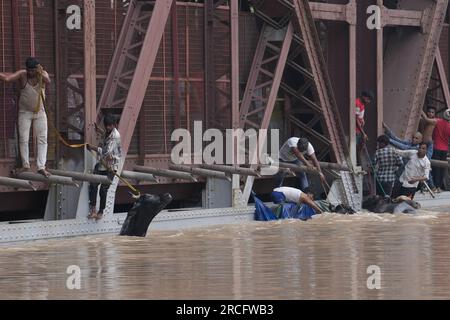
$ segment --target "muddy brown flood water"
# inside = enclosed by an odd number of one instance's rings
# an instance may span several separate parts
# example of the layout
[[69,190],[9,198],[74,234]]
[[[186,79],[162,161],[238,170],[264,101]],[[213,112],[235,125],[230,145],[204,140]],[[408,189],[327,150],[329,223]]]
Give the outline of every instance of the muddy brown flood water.
[[[450,299],[450,208],[440,208],[443,213],[424,211],[415,216],[363,214],[349,216],[326,214],[305,222],[294,220],[271,222],[250,222],[237,225],[225,225],[171,232],[152,231],[143,239],[111,235],[82,237],[0,245],[0,299],[367,299]],[[80,289],[67,289],[67,268],[72,265],[78,266],[80,271]],[[379,267],[381,289],[368,289],[369,266]]]

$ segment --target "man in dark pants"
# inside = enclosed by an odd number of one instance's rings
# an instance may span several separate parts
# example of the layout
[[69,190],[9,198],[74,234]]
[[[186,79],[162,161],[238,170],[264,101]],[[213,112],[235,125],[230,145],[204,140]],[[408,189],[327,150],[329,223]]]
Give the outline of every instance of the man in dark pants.
[[[117,122],[111,114],[107,114],[104,118],[104,123],[105,131],[104,138],[99,147],[93,146],[88,144],[87,146],[88,150],[97,152],[99,162],[95,165],[94,174],[105,175],[111,180],[113,179],[115,173],[118,169],[121,157],[121,143],[120,134],[116,127]],[[89,188],[89,200],[90,212],[88,216],[89,219],[94,219],[98,220],[102,218],[104,210],[106,206],[106,201],[109,185],[101,184],[100,189],[100,204],[99,211],[96,213],[96,204],[98,187],[99,183],[90,183]]]
[[400,196],[406,196],[413,200],[419,182],[427,181],[428,179],[431,168],[430,162],[426,155],[428,146],[426,143],[421,143],[418,150],[396,150],[396,153],[403,157],[409,158],[409,160],[405,167],[405,169],[400,177],[395,183],[391,198],[396,198]]
[[[310,142],[305,138],[291,137],[286,141],[280,149],[279,154],[280,162],[284,162],[294,164],[301,166],[303,165],[309,168],[315,168],[317,171],[321,180],[324,182],[325,178],[321,170],[320,164],[315,154],[314,148]],[[297,174],[298,178],[298,187],[302,190],[306,189],[309,185],[309,182],[306,173],[302,172]],[[282,187],[284,179],[285,173],[279,172],[276,177],[276,187]],[[310,160],[312,163],[311,165]]]
[[403,164],[402,158],[396,153],[395,149],[389,146],[389,139],[386,135],[382,135],[377,138],[378,147],[373,161],[376,168],[377,190],[377,195],[384,196],[391,196],[393,186],[396,179],[396,172]]

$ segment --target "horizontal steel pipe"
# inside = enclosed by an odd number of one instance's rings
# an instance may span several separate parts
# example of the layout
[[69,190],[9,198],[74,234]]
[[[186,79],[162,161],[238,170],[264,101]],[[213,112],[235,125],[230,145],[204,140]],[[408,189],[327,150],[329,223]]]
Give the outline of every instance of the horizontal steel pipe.
[[85,181],[95,183],[99,183],[107,185],[111,185],[111,180],[108,179],[108,177],[102,175],[90,174],[83,173],[79,172],[60,170],[48,169],[48,171],[54,175],[68,177],[70,177],[78,181]]
[[[288,168],[284,168],[273,166],[260,166],[259,169],[260,174],[264,176],[274,176],[278,174],[279,173],[283,173],[286,175],[292,176],[296,176],[296,175],[292,170]],[[273,172],[273,174],[263,174],[263,172],[261,172],[261,169],[265,169],[264,170],[269,172]]]
[[73,178],[54,175],[52,175],[48,178],[47,178],[40,174],[32,172],[22,172],[17,175],[17,178],[27,180],[42,182],[53,184],[58,184],[74,186],[79,187],[79,185],[72,179]]
[[190,166],[182,165],[169,164],[169,168],[177,171],[190,172],[188,173],[199,175],[199,176],[212,177],[229,181],[232,179],[223,172],[216,171],[207,169],[198,168]]
[[351,171],[351,169],[349,169],[347,165],[336,163],[323,162],[319,162],[321,168],[323,169],[327,169],[339,171]]
[[289,163],[282,163],[282,162],[278,164],[280,168],[286,168],[292,170],[290,171],[298,172],[302,172],[314,174],[318,174],[318,172],[316,168],[310,168],[306,166],[302,165],[293,164]]
[[[282,168],[288,168],[295,171],[302,172],[309,172],[314,173],[318,171],[314,168],[309,168],[303,165],[300,165],[289,163],[280,162],[278,165]],[[347,166],[343,165],[336,164],[330,163],[320,162],[321,169],[327,169],[339,171],[350,171]]]
[[201,164],[200,167],[206,169],[218,171],[225,172],[233,174],[236,174],[248,176],[254,176],[259,177],[261,176],[256,170],[234,166],[222,165],[217,165]]
[[192,175],[188,173],[175,171],[171,170],[155,168],[142,166],[136,166],[132,169],[135,171],[153,174],[157,176],[161,176],[178,179],[189,180],[195,182],[199,182]]
[[30,190],[34,190],[35,192],[36,188],[32,185],[31,181],[24,180],[11,178],[5,177],[0,177],[0,185],[16,188],[20,188]]
[[141,172],[129,171],[124,170],[123,172],[122,170],[121,176],[126,179],[131,179],[140,181],[155,182],[159,182],[153,174],[145,173]]

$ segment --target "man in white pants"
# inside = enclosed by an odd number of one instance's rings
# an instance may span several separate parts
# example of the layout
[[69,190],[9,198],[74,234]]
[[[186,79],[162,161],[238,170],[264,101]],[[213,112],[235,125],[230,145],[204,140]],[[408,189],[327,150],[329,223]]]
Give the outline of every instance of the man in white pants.
[[29,138],[31,125],[33,124],[33,131],[37,140],[37,169],[39,173],[47,177],[50,175],[46,168],[47,146],[47,130],[48,132],[46,112],[44,108],[45,92],[45,86],[51,83],[48,73],[45,71],[36,58],[30,57],[26,61],[26,69],[20,70],[12,74],[0,73],[0,80],[7,82],[19,81],[20,85],[19,112],[18,120],[19,136],[19,147],[22,163],[23,170],[26,171],[30,169],[29,154]]

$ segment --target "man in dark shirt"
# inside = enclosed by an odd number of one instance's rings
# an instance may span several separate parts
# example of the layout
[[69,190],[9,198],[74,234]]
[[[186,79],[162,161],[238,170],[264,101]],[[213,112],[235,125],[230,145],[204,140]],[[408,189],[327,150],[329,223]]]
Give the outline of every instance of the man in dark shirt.
[[382,135],[377,138],[378,148],[375,154],[374,161],[374,165],[376,169],[377,188],[377,194],[384,196],[391,196],[392,188],[396,179],[396,170],[403,165],[402,158],[396,153],[395,149],[389,146],[389,139],[386,135]]

